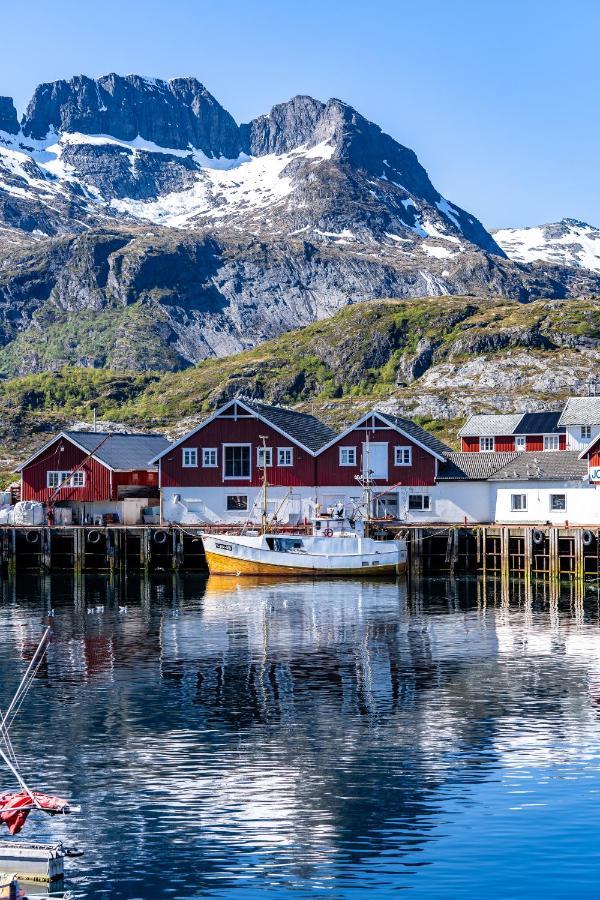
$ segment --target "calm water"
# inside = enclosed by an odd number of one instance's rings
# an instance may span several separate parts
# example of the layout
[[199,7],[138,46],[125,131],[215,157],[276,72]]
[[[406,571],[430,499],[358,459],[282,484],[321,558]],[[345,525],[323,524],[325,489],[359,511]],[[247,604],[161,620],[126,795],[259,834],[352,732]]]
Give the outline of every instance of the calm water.
[[[600,586],[591,584],[586,597],[526,595],[523,587],[440,580],[423,584],[411,596],[403,583],[257,583],[162,578],[117,589],[105,579],[23,579],[2,588],[0,603],[0,705],[6,705],[38,637],[44,612],[53,607],[55,627],[47,662],[15,722],[12,740],[31,783],[81,801],[84,816],[56,820],[31,815],[27,837],[75,841],[85,850],[85,858],[69,862],[69,885],[86,898],[324,896],[335,898],[397,895],[418,898],[597,897],[600,889]],[[7,773],[0,786],[13,786]]]

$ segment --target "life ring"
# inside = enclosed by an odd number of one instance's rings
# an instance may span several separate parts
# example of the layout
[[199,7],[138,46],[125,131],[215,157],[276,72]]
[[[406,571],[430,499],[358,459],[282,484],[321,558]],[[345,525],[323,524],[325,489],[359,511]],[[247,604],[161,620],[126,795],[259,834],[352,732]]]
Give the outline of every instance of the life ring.
[[94,529],[87,533],[87,539],[88,543],[93,544],[98,544],[101,538],[101,535],[99,531]]
[[32,545],[38,543],[39,539],[39,532],[30,530],[26,534],[26,539],[27,543]]
[[538,529],[534,529],[532,533],[532,540],[534,544],[539,545],[543,543],[545,535],[542,531]]
[[153,539],[156,544],[161,545],[166,542],[168,536],[167,532],[163,530],[158,530],[160,531],[155,531],[153,535]]
[[582,536],[582,542],[584,546],[589,547],[593,543],[594,537],[594,533],[589,530],[584,530]]
[[329,528],[328,528],[323,531],[323,535],[326,537],[332,537],[333,535],[333,530]]

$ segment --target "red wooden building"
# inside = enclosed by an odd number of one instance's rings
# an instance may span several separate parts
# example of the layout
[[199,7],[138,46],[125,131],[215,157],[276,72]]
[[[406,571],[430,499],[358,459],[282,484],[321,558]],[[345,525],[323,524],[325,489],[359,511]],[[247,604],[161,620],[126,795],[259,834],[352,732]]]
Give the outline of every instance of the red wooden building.
[[374,486],[375,512],[381,515],[396,515],[404,509],[427,509],[429,495],[426,489],[435,484],[438,465],[445,461],[445,455],[451,448],[410,420],[386,412],[374,411],[365,415],[322,448],[317,455],[317,493],[322,506],[335,505],[348,497],[358,500],[367,472],[369,482]]
[[559,424],[561,412],[544,412],[507,414],[483,414],[471,416],[459,432],[462,452],[537,452],[567,450],[566,428]]
[[311,415],[244,399],[237,399],[229,402],[175,443],[155,456],[153,462],[159,465],[163,520],[167,522],[220,522],[258,519],[260,515],[259,504],[264,468],[269,482],[270,512],[276,514],[281,505],[285,503],[285,510],[279,510],[279,517],[291,519],[302,516],[302,501],[308,496],[313,497],[316,480],[316,456],[319,448],[336,436],[333,430]]
[[148,461],[170,444],[163,436],[142,434],[121,434],[79,431],[65,431],[54,437],[33,454],[18,470],[21,476],[21,499],[41,502],[47,505],[57,522],[61,519],[60,509],[70,509],[74,522],[96,522],[102,516],[111,515],[117,523],[132,524],[140,522],[141,508],[159,504],[158,467]]

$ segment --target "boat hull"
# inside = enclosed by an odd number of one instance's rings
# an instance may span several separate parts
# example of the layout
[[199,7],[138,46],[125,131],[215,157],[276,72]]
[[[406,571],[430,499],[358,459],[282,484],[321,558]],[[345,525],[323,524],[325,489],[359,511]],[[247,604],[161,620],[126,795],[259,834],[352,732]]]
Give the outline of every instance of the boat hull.
[[376,567],[350,566],[321,568],[317,566],[313,567],[286,565],[220,554],[213,551],[206,550],[206,561],[211,575],[238,576],[270,576],[279,577],[284,576],[319,577],[366,577],[399,575],[406,573],[406,563],[381,564]]

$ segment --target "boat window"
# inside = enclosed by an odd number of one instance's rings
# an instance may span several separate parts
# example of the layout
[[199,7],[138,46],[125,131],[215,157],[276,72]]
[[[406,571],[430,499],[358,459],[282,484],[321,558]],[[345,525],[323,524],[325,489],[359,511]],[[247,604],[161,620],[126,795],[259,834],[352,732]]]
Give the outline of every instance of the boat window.
[[267,537],[267,544],[270,550],[277,552],[288,552],[296,550],[303,550],[303,543],[301,539],[295,538]]

